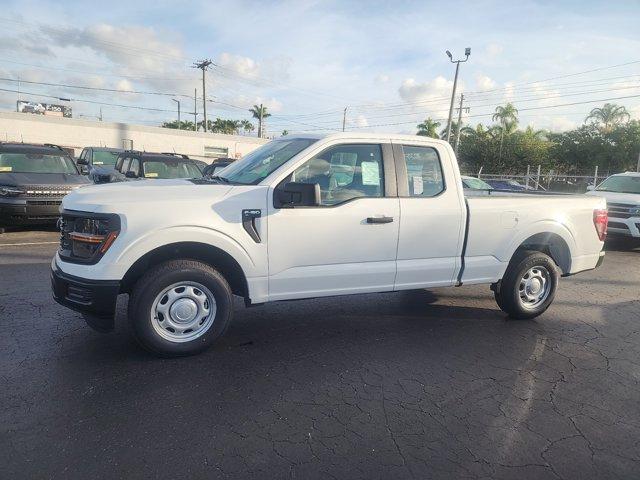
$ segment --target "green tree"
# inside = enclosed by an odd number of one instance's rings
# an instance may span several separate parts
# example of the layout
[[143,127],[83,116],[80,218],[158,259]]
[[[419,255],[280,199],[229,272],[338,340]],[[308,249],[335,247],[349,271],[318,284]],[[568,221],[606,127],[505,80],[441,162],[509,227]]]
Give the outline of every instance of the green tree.
[[287,131],[286,129],[282,131],[281,136],[287,136],[289,134],[288,129]]
[[498,121],[500,125],[500,140],[499,157],[501,160],[502,154],[502,148],[505,135],[508,135],[512,133],[516,130],[518,122],[518,111],[512,103],[508,103],[504,106],[500,106],[496,107],[495,112],[492,117],[492,121]]
[[626,108],[622,106],[610,103],[605,103],[603,107],[592,109],[588,116],[585,119],[585,123],[589,122],[598,126],[606,132],[610,132],[615,127],[630,120],[630,115]]
[[249,111],[254,118],[258,120],[258,137],[261,138],[263,137],[264,129],[264,120],[268,117],[272,115],[267,112],[267,108],[261,104],[259,105],[254,105]]
[[241,123],[241,125],[245,133],[249,133],[256,129],[255,128],[253,124],[253,123],[247,120],[242,120]]
[[416,126],[418,130],[417,135],[429,137],[434,138],[440,138],[437,131],[438,127],[440,127],[440,123],[430,118],[427,118],[421,123]]
[[194,123],[189,121],[181,121],[179,122],[176,120],[168,122],[163,122],[161,126],[164,128],[176,129],[189,130],[194,130]]

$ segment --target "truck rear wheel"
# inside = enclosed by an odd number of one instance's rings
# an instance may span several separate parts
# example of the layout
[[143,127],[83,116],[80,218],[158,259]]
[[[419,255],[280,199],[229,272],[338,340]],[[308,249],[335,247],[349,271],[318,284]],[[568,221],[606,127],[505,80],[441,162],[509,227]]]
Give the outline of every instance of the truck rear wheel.
[[225,332],[231,319],[233,311],[232,295],[230,287],[224,277],[210,265],[192,260],[172,260],[160,264],[153,268],[136,282],[129,301],[128,312],[129,325],[136,340],[146,349],[157,355],[167,357],[192,355],[209,347]]
[[519,319],[528,319],[533,318],[543,313],[553,301],[557,287],[559,277],[556,264],[548,255],[537,251],[522,251],[517,253],[511,261],[502,279],[494,290],[496,301],[499,307],[512,318]]

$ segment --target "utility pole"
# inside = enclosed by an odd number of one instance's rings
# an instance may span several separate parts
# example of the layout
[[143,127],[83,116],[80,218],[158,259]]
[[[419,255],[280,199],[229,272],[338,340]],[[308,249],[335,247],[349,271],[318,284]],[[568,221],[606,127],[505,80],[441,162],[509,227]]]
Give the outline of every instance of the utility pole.
[[102,107],[100,107],[99,114],[99,121],[102,122],[103,120],[103,116]]
[[173,101],[177,103],[178,128],[180,131],[181,127],[181,114],[180,101],[176,99],[172,99]]
[[460,94],[460,102],[459,107],[457,128],[456,137],[455,148],[454,150],[457,157],[459,147],[461,131],[462,123],[462,115],[463,109],[467,114],[469,111],[469,107],[463,108],[464,94]]
[[346,116],[348,107],[345,107],[344,109],[343,116],[342,129],[343,133],[345,131],[346,123]]
[[207,132],[207,121],[206,98],[206,88],[205,77],[206,71],[209,66],[214,63],[209,59],[205,59],[194,63],[193,67],[198,68],[202,70],[202,75],[203,97],[203,115],[204,119],[203,123],[204,127],[204,131]]
[[197,131],[197,88],[194,88],[194,131]]
[[258,137],[261,138],[263,138],[263,113],[264,109],[263,108],[263,104],[260,104],[259,121]]
[[455,97],[456,93],[457,83],[460,63],[463,63],[467,61],[471,52],[471,50],[468,46],[465,50],[465,60],[456,60],[454,61],[451,53],[448,49],[446,53],[449,58],[451,62],[456,64],[456,68],[455,72],[453,88],[448,118],[447,134],[446,139],[447,142],[450,142],[451,128]]

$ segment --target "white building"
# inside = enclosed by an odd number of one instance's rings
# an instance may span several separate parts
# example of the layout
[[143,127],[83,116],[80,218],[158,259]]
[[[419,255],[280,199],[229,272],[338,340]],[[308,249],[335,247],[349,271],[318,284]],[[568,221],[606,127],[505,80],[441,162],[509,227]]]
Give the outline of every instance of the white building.
[[254,137],[235,135],[227,135],[143,126],[46,116],[24,113],[0,112],[0,141],[15,141],[29,143],[50,143],[74,149],[76,155],[80,154],[82,148],[90,146],[121,148],[155,152],[173,152],[208,161],[222,157],[240,158],[269,140]]

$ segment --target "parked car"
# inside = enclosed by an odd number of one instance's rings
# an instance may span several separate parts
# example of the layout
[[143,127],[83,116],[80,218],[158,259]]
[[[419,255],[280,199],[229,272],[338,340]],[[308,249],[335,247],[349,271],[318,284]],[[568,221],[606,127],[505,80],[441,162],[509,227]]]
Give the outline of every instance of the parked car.
[[529,190],[532,188],[527,188],[526,186],[521,184],[515,180],[505,179],[486,179],[485,181],[494,189],[498,190],[519,191]]
[[589,185],[587,195],[598,196],[606,199],[609,213],[609,232],[615,235],[640,240],[640,173],[636,172],[627,172],[610,176],[596,187],[590,186]]
[[90,180],[95,183],[107,183],[114,173],[114,169],[118,156],[124,151],[123,149],[102,147],[85,147],[78,158],[77,163],[82,173],[88,174]]
[[465,188],[473,190],[491,190],[494,188],[486,182],[476,177],[466,176],[462,175],[461,178],[464,189]]
[[63,199],[61,245],[52,264],[52,288],[57,302],[85,314],[86,323],[104,332],[113,329],[117,294],[129,293],[128,318],[135,337],[142,346],[161,356],[188,355],[212,345],[225,331],[233,314],[232,294],[243,296],[247,305],[283,300],[485,283],[492,287],[498,306],[512,317],[526,319],[541,315],[552,303],[560,277],[595,268],[602,262],[607,216],[605,199],[580,195],[512,195],[465,198],[454,151],[445,141],[415,136],[358,134],[287,136],[274,140],[224,169],[223,175],[198,179],[121,183],[80,189]]
[[63,196],[76,188],[90,183],[78,170],[71,156],[61,147],[49,144],[0,143],[0,229],[10,226],[49,223],[55,222],[59,216],[59,209]]
[[203,175],[208,176],[215,175],[222,170],[228,166],[236,160],[232,158],[219,158],[214,160],[211,164],[207,165],[203,171]]
[[125,151],[119,155],[114,168],[114,174],[109,182],[148,179],[177,179],[198,178],[202,177],[202,172],[197,164],[191,159],[185,155],[166,153],[141,152],[137,151]]

